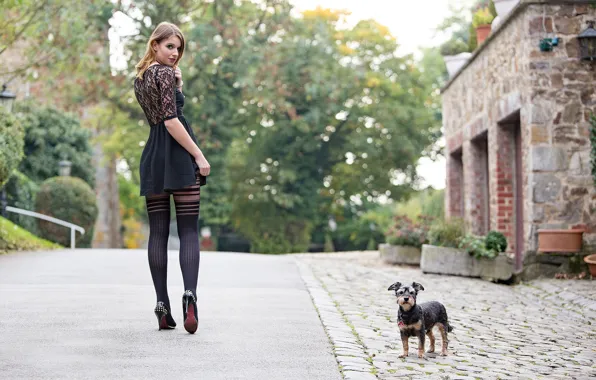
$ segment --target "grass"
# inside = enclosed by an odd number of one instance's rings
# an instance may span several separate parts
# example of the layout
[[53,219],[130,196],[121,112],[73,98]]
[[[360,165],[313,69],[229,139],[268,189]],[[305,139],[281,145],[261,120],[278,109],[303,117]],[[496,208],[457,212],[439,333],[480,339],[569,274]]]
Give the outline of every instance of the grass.
[[0,254],[6,253],[12,251],[20,251],[63,248],[59,245],[40,238],[32,234],[26,230],[14,224],[10,221],[4,218],[0,217]]

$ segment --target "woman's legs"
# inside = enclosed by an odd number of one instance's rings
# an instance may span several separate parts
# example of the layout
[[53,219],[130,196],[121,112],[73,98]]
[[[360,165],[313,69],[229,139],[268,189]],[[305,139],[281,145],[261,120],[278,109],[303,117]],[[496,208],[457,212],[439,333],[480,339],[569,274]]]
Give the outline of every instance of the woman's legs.
[[185,290],[191,290],[196,298],[196,292],[200,259],[200,252],[198,230],[198,224],[200,204],[200,187],[197,180],[197,184],[183,189],[173,191],[176,213],[178,232],[180,240],[180,254],[179,258]]
[[169,233],[170,215],[170,199],[169,194],[146,196],[146,202],[148,214],[150,231],[148,246],[148,253],[149,265],[155,289],[158,302],[164,302],[165,306],[170,310],[170,303],[167,290],[167,249]]

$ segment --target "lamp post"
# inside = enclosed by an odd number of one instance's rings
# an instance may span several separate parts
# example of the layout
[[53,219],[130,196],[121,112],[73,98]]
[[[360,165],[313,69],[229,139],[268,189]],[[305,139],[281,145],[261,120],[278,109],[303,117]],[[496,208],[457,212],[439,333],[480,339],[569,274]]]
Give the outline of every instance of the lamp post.
[[[0,106],[6,109],[6,111],[10,113],[12,110],[12,106],[16,95],[10,92],[6,88],[6,84],[2,84],[2,92],[0,92]],[[2,217],[6,217],[6,205],[7,207],[6,191],[4,186],[2,186],[2,190],[0,192],[0,214]]]
[[581,60],[596,61],[596,30],[594,27],[595,21],[588,21],[588,27],[577,36],[580,47],[580,56]]
[[17,96],[6,89],[6,84],[2,84],[2,91],[0,94],[0,106],[4,107],[8,112],[12,112],[12,106],[16,97]]
[[70,176],[71,172],[72,162],[71,162],[67,160],[63,160],[59,162],[59,175],[62,176]]

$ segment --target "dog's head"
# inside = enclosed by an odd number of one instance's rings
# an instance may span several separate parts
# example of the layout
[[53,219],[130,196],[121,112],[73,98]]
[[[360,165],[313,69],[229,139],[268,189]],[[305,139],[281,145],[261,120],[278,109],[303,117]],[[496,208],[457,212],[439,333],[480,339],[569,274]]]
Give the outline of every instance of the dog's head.
[[410,285],[406,285],[402,286],[400,282],[396,282],[388,288],[389,291],[393,290],[397,298],[397,303],[403,311],[408,311],[416,305],[416,300],[418,292],[424,290],[424,288],[421,284],[414,282]]

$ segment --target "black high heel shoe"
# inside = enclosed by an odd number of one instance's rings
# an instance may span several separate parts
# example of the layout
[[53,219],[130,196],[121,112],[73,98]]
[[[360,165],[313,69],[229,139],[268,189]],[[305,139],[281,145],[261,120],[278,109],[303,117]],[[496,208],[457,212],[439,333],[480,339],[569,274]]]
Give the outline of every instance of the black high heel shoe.
[[183,306],[184,326],[187,332],[194,334],[198,327],[198,314],[196,301],[196,297],[191,290],[186,290],[183,296],[182,301]]
[[176,324],[172,317],[170,312],[163,302],[159,301],[155,307],[154,312],[158,320],[159,330],[166,329],[174,329],[176,326]]

